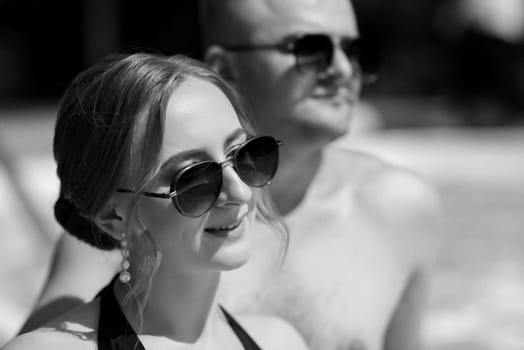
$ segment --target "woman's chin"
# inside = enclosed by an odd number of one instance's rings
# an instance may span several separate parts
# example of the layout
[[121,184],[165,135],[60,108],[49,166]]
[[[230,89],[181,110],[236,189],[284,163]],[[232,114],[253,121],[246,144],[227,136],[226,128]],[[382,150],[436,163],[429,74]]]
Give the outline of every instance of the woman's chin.
[[248,247],[248,243],[244,241],[245,242],[237,242],[237,244],[229,246],[224,246],[223,249],[218,250],[211,260],[211,264],[219,270],[222,271],[227,271],[236,269],[241,267],[247,263],[251,255],[251,253]]
[[239,268],[245,264],[249,259],[251,255],[251,247],[247,236],[247,232],[250,220],[244,219],[240,225],[230,232],[203,232],[203,242],[206,246],[206,249],[209,253],[211,265],[215,267],[217,270],[226,271]]

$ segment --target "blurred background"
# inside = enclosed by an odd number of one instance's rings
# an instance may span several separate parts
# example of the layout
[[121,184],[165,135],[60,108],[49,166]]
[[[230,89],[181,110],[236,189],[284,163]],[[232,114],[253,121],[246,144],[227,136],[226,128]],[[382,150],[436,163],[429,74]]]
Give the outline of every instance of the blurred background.
[[[424,331],[425,350],[501,350],[524,349],[524,0],[353,0],[364,41],[362,56],[365,63],[378,68],[380,80],[365,87],[352,134],[340,142],[342,146],[370,151],[400,165],[414,169],[436,186],[444,200],[445,228],[434,275]],[[58,188],[51,148],[54,121],[58,100],[66,85],[78,72],[106,54],[118,51],[150,51],[168,54],[180,52],[199,58],[199,35],[195,15],[196,1],[78,0],[0,0],[0,346],[15,334],[29,311],[47,272],[49,258],[60,229],[51,215]]]

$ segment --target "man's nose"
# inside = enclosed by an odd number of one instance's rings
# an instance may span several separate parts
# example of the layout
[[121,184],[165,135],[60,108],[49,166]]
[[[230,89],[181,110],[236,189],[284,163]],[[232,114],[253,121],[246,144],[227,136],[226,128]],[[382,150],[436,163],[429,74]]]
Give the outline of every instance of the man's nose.
[[352,79],[357,78],[358,74],[358,70],[357,63],[345,53],[339,45],[335,45],[331,64],[328,68],[328,74],[337,76],[338,78],[347,79]]
[[223,182],[221,191],[217,200],[216,205],[220,207],[224,207],[230,205],[242,205],[250,202],[253,196],[252,189],[242,181],[237,173],[232,166],[228,164],[223,169]]

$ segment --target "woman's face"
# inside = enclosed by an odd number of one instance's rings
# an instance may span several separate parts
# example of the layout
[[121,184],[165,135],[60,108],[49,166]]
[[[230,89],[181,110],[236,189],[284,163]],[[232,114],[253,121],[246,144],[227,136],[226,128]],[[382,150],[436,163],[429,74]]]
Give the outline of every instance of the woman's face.
[[[231,165],[226,165],[223,169],[223,185],[218,199],[207,213],[197,218],[193,218],[182,215],[174,206],[170,200],[144,197],[138,208],[138,215],[143,225],[153,236],[162,255],[162,265],[181,270],[228,270],[242,266],[247,260],[249,256],[248,242],[245,236],[248,224],[253,220],[254,193],[239,177]],[[161,165],[158,182],[150,192],[170,193],[170,181],[182,167],[201,161],[209,161],[222,162],[230,149],[246,140],[246,135],[241,126],[234,108],[221,90],[211,83],[194,78],[179,84],[169,99],[166,112],[165,131],[161,154]]]

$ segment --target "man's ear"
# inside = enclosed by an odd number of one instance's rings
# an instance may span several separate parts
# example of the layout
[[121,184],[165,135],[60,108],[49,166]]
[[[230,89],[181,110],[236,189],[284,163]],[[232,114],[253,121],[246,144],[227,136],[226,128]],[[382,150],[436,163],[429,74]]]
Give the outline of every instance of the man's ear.
[[94,220],[95,224],[102,230],[114,238],[120,240],[125,231],[125,224],[124,215],[121,214],[121,210],[114,202],[110,201],[95,215]]
[[234,85],[236,81],[236,76],[233,62],[232,61],[231,56],[227,53],[225,49],[220,46],[216,45],[210,45],[206,50],[204,56],[204,62],[210,66],[213,70],[230,83]]

